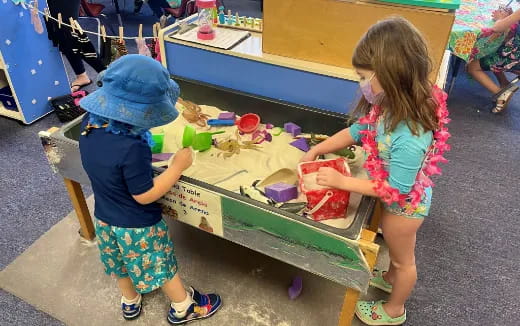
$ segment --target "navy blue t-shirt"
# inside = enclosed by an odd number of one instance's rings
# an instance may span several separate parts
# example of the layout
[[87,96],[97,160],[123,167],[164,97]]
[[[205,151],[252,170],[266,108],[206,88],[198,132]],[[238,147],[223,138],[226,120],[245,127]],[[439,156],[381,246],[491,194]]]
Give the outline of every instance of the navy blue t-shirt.
[[[139,228],[151,226],[161,221],[161,206],[157,203],[142,205],[135,201],[132,196],[144,193],[153,187],[152,153],[150,148],[143,140],[123,135],[118,135],[106,132],[104,128],[93,129],[86,136],[82,135],[79,142],[82,164],[90,179],[95,199],[95,216],[100,220],[113,226],[129,228]],[[82,131],[87,124],[88,113],[82,123]]]

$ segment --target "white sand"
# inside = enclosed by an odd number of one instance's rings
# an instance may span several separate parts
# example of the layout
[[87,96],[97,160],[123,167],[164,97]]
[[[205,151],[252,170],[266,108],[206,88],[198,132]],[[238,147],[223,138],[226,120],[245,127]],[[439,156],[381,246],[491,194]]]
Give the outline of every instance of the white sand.
[[[284,132],[279,136],[273,136],[273,142],[264,141],[261,145],[259,150],[243,149],[239,153],[227,158],[223,157],[224,152],[214,147],[207,151],[194,153],[194,164],[185,171],[183,175],[235,192],[239,192],[239,186],[251,186],[254,181],[263,179],[280,169],[285,168],[296,170],[298,163],[304,152],[290,145],[294,140],[292,136]],[[156,128],[152,132],[164,132],[165,136],[163,149],[163,153],[174,153],[182,147],[182,137],[185,125],[189,124],[181,114],[175,121],[162,127]],[[350,199],[350,203],[347,218],[323,221],[323,223],[340,228],[347,228],[351,223],[360,200],[362,196],[352,193]],[[236,127],[199,127],[193,124],[197,132],[225,130],[226,133],[212,136],[218,141],[235,137]],[[349,163],[353,176],[364,177],[364,171],[360,167],[362,152],[357,149],[355,161]],[[202,111],[216,119],[221,111],[215,107],[201,105]],[[251,135],[247,134],[241,137],[243,141],[251,140]],[[263,124],[260,129],[265,129]]]

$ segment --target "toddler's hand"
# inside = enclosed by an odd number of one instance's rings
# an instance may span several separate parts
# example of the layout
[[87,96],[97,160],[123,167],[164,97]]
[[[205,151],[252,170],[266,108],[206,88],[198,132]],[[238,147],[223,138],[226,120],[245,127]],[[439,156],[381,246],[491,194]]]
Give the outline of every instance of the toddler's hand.
[[345,176],[338,171],[332,168],[327,167],[323,167],[318,170],[318,173],[316,177],[317,183],[322,186],[334,188],[341,188],[341,186]]
[[193,151],[189,148],[184,148],[175,153],[175,154],[172,159],[170,166],[176,166],[180,168],[182,172],[183,171],[190,167],[193,161],[192,152]]

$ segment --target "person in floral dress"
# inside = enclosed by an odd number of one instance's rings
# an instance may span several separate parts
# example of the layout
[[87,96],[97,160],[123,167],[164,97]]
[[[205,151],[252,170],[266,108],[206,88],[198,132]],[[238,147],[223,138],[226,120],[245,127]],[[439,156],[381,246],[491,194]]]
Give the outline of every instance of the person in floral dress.
[[[508,72],[520,74],[520,24],[517,23],[520,21],[520,9],[514,12],[509,9],[501,8],[493,12],[493,18],[495,21],[492,31],[496,33],[504,33],[511,29],[510,35],[497,51],[478,60],[471,61],[468,65],[468,73],[483,86],[495,95],[501,93],[496,100],[496,104],[492,111],[494,113],[499,113],[504,111],[507,107],[514,94],[518,90],[518,86],[510,85],[504,73]],[[492,71],[498,78],[499,84],[495,83],[488,75],[485,71]]]

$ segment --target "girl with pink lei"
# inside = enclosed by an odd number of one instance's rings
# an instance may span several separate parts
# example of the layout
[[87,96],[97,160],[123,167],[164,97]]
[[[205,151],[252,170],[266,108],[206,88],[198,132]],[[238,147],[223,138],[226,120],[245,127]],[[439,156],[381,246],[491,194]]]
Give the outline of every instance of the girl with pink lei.
[[437,164],[447,162],[442,155],[450,148],[446,141],[450,136],[445,125],[449,122],[446,104],[446,94],[429,81],[432,65],[425,40],[417,29],[401,17],[382,21],[371,27],[356,47],[352,61],[360,78],[360,87],[364,97],[360,99],[356,111],[364,116],[349,128],[344,129],[313,148],[301,160],[311,161],[322,155],[356,144],[362,144],[367,156],[364,166],[370,176],[369,180],[347,177],[330,168],[320,168],[316,181],[321,185],[380,198],[384,208],[381,227],[388,247],[391,261],[388,271],[375,271],[369,284],[391,294],[388,301],[358,302],[355,314],[367,325],[402,325],[406,319],[405,303],[414,288],[417,277],[414,252],[417,232],[429,212],[433,185],[430,176],[442,173]]

